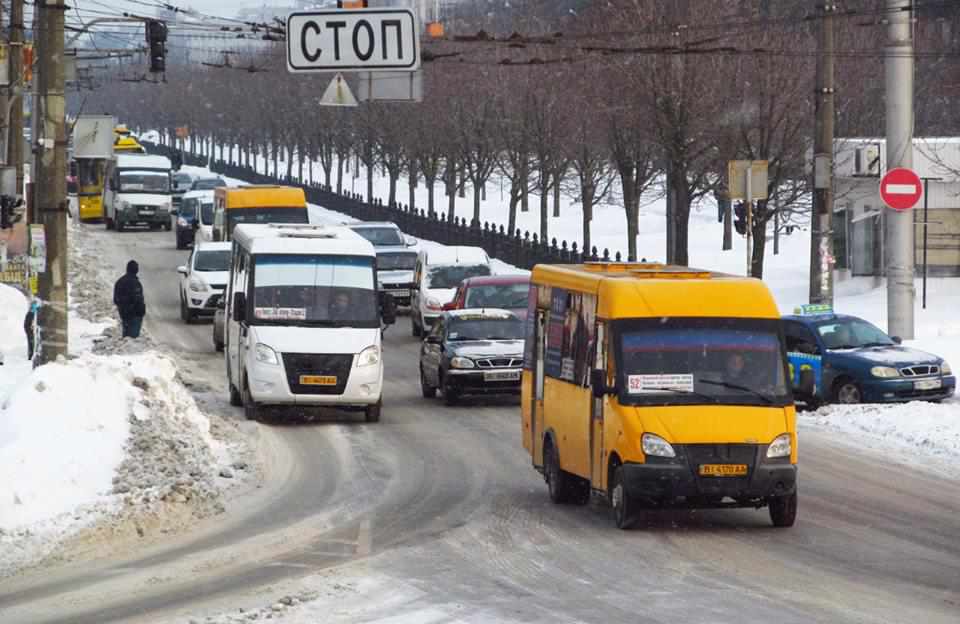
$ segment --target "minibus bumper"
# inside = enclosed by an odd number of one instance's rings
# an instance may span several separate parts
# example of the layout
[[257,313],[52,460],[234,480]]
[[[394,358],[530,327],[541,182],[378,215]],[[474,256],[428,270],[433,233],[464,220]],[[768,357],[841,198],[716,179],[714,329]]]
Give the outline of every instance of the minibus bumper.
[[[757,500],[788,495],[796,492],[797,474],[797,465],[788,464],[766,463],[750,469],[746,477],[701,477],[690,466],[681,464],[628,464],[623,465],[624,483],[628,496],[637,499],[645,499],[657,505],[706,507],[755,506]],[[735,502],[724,501],[728,497]]]
[[279,365],[268,365],[259,363],[249,363],[248,371],[251,395],[257,404],[267,406],[276,406],[291,405],[344,407],[373,405],[379,402],[382,396],[383,374],[382,366],[375,365],[364,367],[350,366],[348,379],[342,393],[338,394],[317,394],[293,393],[286,369],[283,363]]

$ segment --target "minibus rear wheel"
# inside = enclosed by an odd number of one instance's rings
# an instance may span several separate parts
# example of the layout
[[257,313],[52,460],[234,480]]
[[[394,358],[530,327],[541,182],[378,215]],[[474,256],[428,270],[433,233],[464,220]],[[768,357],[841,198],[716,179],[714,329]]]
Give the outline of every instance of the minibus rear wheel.
[[771,497],[768,502],[771,521],[775,527],[791,527],[795,524],[798,508],[798,495],[796,491],[793,494],[781,497]]
[[560,467],[559,454],[552,439],[548,437],[545,442],[544,453],[545,475],[551,500],[557,504],[570,503],[580,505],[588,504],[590,497],[590,485],[588,481],[565,471]]

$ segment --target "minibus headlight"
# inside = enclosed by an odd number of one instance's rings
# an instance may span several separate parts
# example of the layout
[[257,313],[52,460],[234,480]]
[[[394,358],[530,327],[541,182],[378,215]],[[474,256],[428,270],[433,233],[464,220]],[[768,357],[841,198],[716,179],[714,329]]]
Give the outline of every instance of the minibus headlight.
[[380,361],[380,348],[376,345],[372,345],[361,351],[358,357],[357,366],[360,367],[364,367],[377,365]]
[[792,451],[791,435],[788,433],[784,433],[777,437],[773,441],[768,447],[766,454],[766,458],[777,458],[790,456]]
[[278,365],[279,361],[276,352],[270,347],[266,345],[258,343],[255,347],[255,356],[257,361],[264,364]]
[[456,356],[451,359],[451,367],[458,369],[471,369],[475,368],[475,363],[471,359],[464,357]]
[[944,361],[941,364],[941,371],[942,375],[950,375],[952,374],[952,370],[948,362]]
[[676,456],[675,451],[670,443],[659,436],[651,433],[644,433],[641,438],[641,442],[642,450],[645,455],[672,458]]
[[896,368],[884,366],[876,366],[871,369],[871,373],[874,377],[885,378],[891,378],[900,376],[899,372]]

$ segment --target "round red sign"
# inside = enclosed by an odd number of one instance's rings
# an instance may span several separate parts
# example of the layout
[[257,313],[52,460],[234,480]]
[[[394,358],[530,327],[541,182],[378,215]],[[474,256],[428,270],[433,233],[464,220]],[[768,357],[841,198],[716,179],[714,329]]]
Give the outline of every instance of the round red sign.
[[922,195],[923,186],[919,177],[914,171],[904,168],[896,168],[887,172],[880,182],[880,195],[885,204],[892,209],[899,211],[905,211],[914,207]]

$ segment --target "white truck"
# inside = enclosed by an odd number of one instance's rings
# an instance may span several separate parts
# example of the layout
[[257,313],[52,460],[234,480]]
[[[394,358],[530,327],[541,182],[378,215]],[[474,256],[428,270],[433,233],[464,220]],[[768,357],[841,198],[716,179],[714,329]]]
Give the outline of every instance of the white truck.
[[103,195],[104,216],[106,228],[121,231],[132,225],[145,225],[153,229],[163,228],[169,231],[172,226],[171,218],[172,206],[171,163],[167,157],[142,154],[117,154],[113,160],[109,161]]
[[244,407],[247,418],[257,420],[268,406],[362,408],[369,423],[379,421],[383,386],[382,325],[395,323],[395,308],[391,295],[378,293],[374,246],[347,227],[282,224],[238,224],[234,230],[230,272],[225,299],[225,355],[231,404]]

